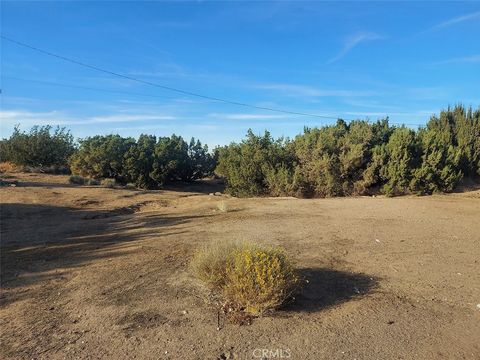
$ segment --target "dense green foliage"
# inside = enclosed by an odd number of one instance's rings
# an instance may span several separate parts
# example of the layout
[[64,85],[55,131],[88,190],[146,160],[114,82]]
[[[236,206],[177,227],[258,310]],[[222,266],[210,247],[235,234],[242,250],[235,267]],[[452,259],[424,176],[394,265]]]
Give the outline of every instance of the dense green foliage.
[[154,188],[173,181],[192,181],[212,174],[214,166],[213,159],[206,146],[202,146],[200,142],[192,138],[190,143],[185,142],[182,137],[176,136],[156,138],[150,135],[142,135],[136,140],[132,138],[124,138],[118,135],[109,135],[105,136],[95,136],[80,140],[79,150],[70,158],[71,173],[93,178],[109,178],[114,179],[120,183],[134,183],[137,187],[146,188]]
[[10,138],[0,141],[0,162],[8,161],[16,165],[35,167],[66,166],[69,158],[75,151],[73,137],[68,130],[58,127],[53,130],[51,126],[34,126],[28,133],[20,131],[19,127],[16,126]]
[[73,174],[92,179],[113,179],[119,184],[132,183],[141,188],[155,188],[174,181],[192,181],[215,173],[225,179],[227,192],[237,196],[294,196],[319,197],[360,195],[381,192],[390,196],[412,193],[427,194],[452,191],[466,177],[478,180],[480,176],[480,109],[474,110],[459,105],[442,111],[439,116],[432,116],[426,126],[416,131],[404,126],[390,126],[387,118],[373,123],[358,120],[348,123],[340,119],[333,125],[316,128],[305,128],[303,133],[292,139],[273,139],[269,132],[257,136],[250,130],[243,141],[214,149],[213,154],[197,140],[193,139],[188,143],[181,136],[160,137],[141,135],[138,139],[122,137],[118,135],[95,136],[80,140],[78,148],[74,147],[73,136],[63,128],[33,127],[27,134],[16,127],[10,138],[0,141],[0,161],[7,161],[17,165],[33,167],[64,166],[68,164]]
[[262,137],[249,131],[245,140],[218,149],[218,165],[215,172],[226,179],[227,191],[234,195],[242,196],[273,195],[313,196],[324,197],[374,193],[379,190],[389,196],[411,193],[427,194],[452,191],[464,177],[474,178],[480,176],[480,110],[465,109],[462,105],[441,112],[440,117],[433,116],[425,127],[416,132],[406,127],[389,126],[388,119],[380,120],[372,124],[366,121],[354,121],[348,124],[341,119],[334,125],[311,129],[307,128],[293,140],[273,139],[267,131]]
[[120,180],[125,176],[125,170],[124,161],[125,155],[129,149],[135,145],[135,140],[132,138],[123,138],[118,135],[112,135],[102,136],[99,135],[80,140],[80,145],[78,150],[72,157],[70,163],[72,174],[78,174],[85,177],[98,178],[114,178]]
[[275,195],[279,195],[288,190],[284,186],[289,186],[294,181],[290,177],[293,158],[289,156],[289,151],[286,143],[283,139],[273,140],[267,131],[264,136],[255,136],[252,131],[249,131],[246,140],[239,144],[234,143],[226,147],[220,148],[218,152],[219,161],[216,170],[217,173],[225,178],[228,187],[233,194],[243,196],[261,195],[270,192]]

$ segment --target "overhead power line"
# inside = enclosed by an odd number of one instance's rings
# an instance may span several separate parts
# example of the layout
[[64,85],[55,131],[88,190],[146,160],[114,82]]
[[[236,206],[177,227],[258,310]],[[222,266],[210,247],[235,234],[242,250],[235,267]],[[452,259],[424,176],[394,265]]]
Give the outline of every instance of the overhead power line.
[[[6,76],[2,75],[2,79],[7,79],[28,82],[36,83],[49,86],[54,86],[85,90],[101,92],[114,93],[129,95],[148,97],[159,98],[165,99],[165,96],[158,95],[124,91],[107,89],[97,88],[68,84],[49,81],[40,80],[36,79],[29,79],[10,76]],[[420,126],[423,124],[413,123],[406,123],[394,122],[389,120],[389,124],[399,125]],[[343,117],[341,118],[345,120],[352,121]],[[384,115],[387,116],[387,114]]]
[[2,78],[7,79],[22,81],[36,83],[50,86],[54,86],[70,88],[102,92],[115,93],[129,95],[149,97],[166,99],[165,96],[149,94],[142,93],[132,92],[117,90],[104,89],[91,87],[76,85],[48,81],[33,79],[28,79],[16,77],[8,76],[3,76],[2,74]]
[[163,85],[140,79],[127,75],[122,74],[92,65],[80,61],[42,49],[16,40],[3,35],[0,35],[2,39],[23,47],[27,48],[52,57],[100,72],[151,86],[178,93],[186,95],[224,103],[239,106],[287,114],[330,119],[339,119],[339,117],[299,112],[291,111],[268,107],[259,106],[251,104],[205,95],[168,86]]
[[[2,39],[37,52],[93,70],[143,84],[182,94],[185,95],[204,99],[233,105],[274,112],[295,115],[335,120],[340,119],[351,121],[354,119],[349,119],[339,116],[324,115],[300,112],[292,111],[269,107],[259,106],[251,104],[210,96],[159,84],[129,76],[92,65],[61,55],[39,48],[11,38],[4,35],[0,35]],[[162,98],[162,96],[137,93],[102,89],[56,83],[37,80],[22,79],[13,77],[3,76],[5,78],[9,78],[17,80],[29,81],[51,85],[75,88],[97,91],[113,92],[141,96],[155,97]],[[421,124],[415,124],[399,123],[389,122],[393,124],[419,126]]]

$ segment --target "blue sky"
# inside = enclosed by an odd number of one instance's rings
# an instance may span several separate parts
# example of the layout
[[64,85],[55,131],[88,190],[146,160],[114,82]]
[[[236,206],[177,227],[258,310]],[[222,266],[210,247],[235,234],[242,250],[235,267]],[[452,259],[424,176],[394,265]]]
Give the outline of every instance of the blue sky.
[[[393,123],[423,124],[434,113],[447,106],[459,102],[476,107],[480,106],[480,2],[202,2],[2,2],[2,34],[19,41],[99,67],[140,79],[209,96],[286,110],[353,119],[357,118],[375,120],[388,114]],[[8,136],[17,122],[24,130],[35,124],[57,124],[69,128],[76,137],[113,133],[135,136],[146,133],[162,136],[176,133],[188,138],[195,136],[212,146],[240,140],[250,128],[259,133],[268,128],[274,136],[293,136],[301,132],[304,126],[321,126],[336,121],[246,108],[183,95],[87,69],[2,41],[1,137]]]

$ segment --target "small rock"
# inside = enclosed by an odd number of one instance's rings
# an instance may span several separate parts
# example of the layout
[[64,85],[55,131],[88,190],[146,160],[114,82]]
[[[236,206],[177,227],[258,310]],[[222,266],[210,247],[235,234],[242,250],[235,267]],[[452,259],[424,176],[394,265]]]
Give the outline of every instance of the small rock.
[[214,195],[217,196],[222,196],[222,193],[218,192],[215,192]]

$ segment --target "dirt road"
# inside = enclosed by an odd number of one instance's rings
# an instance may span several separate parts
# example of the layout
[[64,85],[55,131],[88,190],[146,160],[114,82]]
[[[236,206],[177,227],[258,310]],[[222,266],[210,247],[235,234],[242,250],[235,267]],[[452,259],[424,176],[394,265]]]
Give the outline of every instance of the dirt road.
[[[480,359],[480,192],[425,197],[375,198],[344,198],[305,200],[285,198],[240,199],[209,195],[209,186],[192,187],[183,191],[143,191],[67,185],[67,177],[30,174],[15,174],[19,181],[18,187],[1,187],[2,289],[0,311],[1,359],[36,359],[262,359]],[[274,315],[255,319],[250,327],[220,322],[221,329],[217,331],[217,310],[205,301],[206,292],[188,273],[188,262],[197,247],[206,242],[224,239],[243,239],[284,246],[309,282],[293,303]]]

